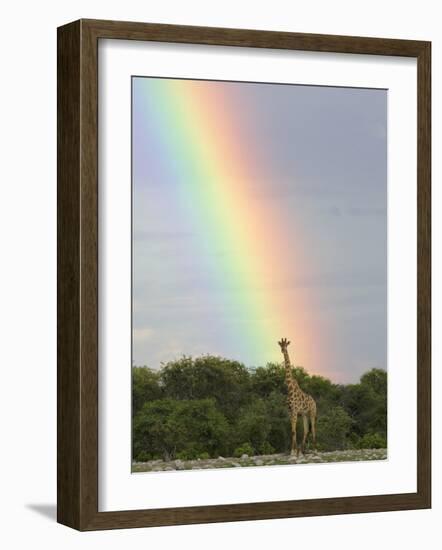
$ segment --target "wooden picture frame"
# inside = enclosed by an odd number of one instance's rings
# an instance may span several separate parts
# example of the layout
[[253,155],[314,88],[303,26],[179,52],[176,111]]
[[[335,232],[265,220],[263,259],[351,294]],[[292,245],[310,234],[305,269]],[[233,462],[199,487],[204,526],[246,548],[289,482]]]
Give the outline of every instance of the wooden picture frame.
[[[431,85],[430,81],[431,47],[430,42],[371,38],[323,35],[94,20],[80,20],[58,28],[58,381],[58,453],[57,457],[58,493],[58,522],[82,531],[91,530],[279,518],[426,508],[431,507],[431,432],[430,329],[431,299],[430,256]],[[418,173],[418,242],[417,397],[418,422],[417,493],[411,493],[222,505],[106,512],[98,512],[98,160],[98,41],[102,38],[275,49],[413,57],[417,59],[418,75]]]

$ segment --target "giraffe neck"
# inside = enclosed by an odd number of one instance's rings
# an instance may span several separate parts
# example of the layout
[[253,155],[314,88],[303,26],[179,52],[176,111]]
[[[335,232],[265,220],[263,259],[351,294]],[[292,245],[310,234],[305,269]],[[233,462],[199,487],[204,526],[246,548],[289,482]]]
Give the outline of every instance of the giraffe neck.
[[289,355],[287,350],[284,350],[283,353],[284,359],[284,363],[286,374],[286,381],[290,394],[290,391],[296,392],[299,388],[297,381],[293,378],[290,359]]

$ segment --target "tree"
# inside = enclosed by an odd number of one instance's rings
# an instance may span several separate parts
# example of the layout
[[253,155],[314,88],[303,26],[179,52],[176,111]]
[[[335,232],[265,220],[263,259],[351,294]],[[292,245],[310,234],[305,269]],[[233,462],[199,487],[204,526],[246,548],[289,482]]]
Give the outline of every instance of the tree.
[[132,407],[134,415],[140,410],[144,403],[162,398],[162,392],[159,383],[159,373],[146,367],[135,367],[132,368]]
[[162,458],[166,459],[175,458],[179,452],[189,458],[195,458],[201,453],[207,453],[211,456],[217,456],[225,451],[224,442],[229,427],[225,418],[217,408],[213,399],[193,400],[182,400],[163,399],[146,403],[134,418],[133,427],[133,455],[135,460],[141,455],[150,454],[151,458]]
[[313,375],[313,376],[305,378],[302,387],[303,390],[312,395],[316,400],[320,399],[330,404],[339,404],[340,392],[341,394],[339,387],[326,378],[318,375]]
[[363,385],[366,385],[372,388],[374,392],[378,395],[386,398],[387,394],[387,373],[385,370],[374,368],[362,375],[359,382]]
[[243,409],[241,411],[238,422],[236,426],[235,434],[238,444],[245,442],[249,443],[252,447],[255,453],[259,454],[262,450],[271,430],[271,421],[269,417],[267,407],[265,401],[261,399],[256,399]]
[[255,369],[251,377],[251,388],[252,392],[260,397],[267,398],[271,393],[276,392],[283,394],[287,392],[285,380],[285,370],[282,365],[274,363],[269,363],[264,367],[259,367]]
[[198,399],[213,398],[221,412],[232,421],[237,415],[240,407],[246,403],[249,397],[249,391],[250,373],[243,364],[214,356],[206,355],[198,358],[183,357],[179,360],[167,363],[161,370],[160,376],[165,395],[174,399]]
[[291,427],[287,404],[287,396],[277,391],[273,391],[266,400],[267,413],[270,423],[270,430],[268,436],[268,442],[275,450],[275,451],[280,453],[285,452],[290,448],[291,432]]
[[378,369],[373,369],[363,375],[359,384],[352,384],[342,387],[342,404],[354,422],[354,431],[359,437],[363,437],[366,433],[378,433],[384,438],[386,438],[387,432],[387,383],[386,381],[387,373]]
[[[291,429],[287,401],[287,390],[284,367],[276,362],[249,371],[242,363],[210,355],[195,358],[186,357],[167,363],[158,372],[145,367],[133,367],[133,457],[138,460],[148,460],[154,458],[186,458],[223,455],[228,456],[245,449],[252,449],[255,454],[269,454],[273,452],[286,452],[290,447]],[[387,430],[387,373],[380,369],[373,369],[365,373],[357,384],[338,385],[321,376],[310,376],[301,366],[291,370],[302,390],[312,395],[317,405],[317,439],[319,448],[327,450],[386,446]]]
[[343,408],[339,406],[337,406],[330,409],[329,411],[318,418],[317,429],[317,437],[318,447],[322,450],[330,450],[343,449],[347,447],[347,436],[349,435],[352,424],[352,420]]

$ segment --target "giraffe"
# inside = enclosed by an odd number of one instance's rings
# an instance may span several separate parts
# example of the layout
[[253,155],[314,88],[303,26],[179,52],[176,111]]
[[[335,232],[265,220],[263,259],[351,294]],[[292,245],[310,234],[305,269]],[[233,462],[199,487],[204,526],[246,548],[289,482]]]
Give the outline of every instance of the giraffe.
[[302,391],[296,379],[293,377],[289,355],[287,349],[290,343],[286,338],[282,338],[278,343],[284,356],[284,363],[286,374],[286,381],[288,389],[288,403],[290,415],[292,436],[291,445],[291,455],[299,456],[299,449],[297,445],[296,434],[296,427],[298,414],[303,415],[303,438],[301,448],[301,452],[304,454],[305,443],[309,432],[309,420],[310,423],[313,441],[313,445],[316,446],[316,404],[314,399],[308,394]]

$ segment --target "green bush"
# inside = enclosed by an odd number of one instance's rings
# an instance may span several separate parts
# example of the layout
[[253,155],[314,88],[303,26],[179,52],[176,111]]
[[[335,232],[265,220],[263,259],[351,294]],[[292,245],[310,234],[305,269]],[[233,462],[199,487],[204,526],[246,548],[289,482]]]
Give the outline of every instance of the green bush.
[[176,453],[176,457],[177,459],[186,460],[192,460],[201,459],[203,460],[210,459],[210,456],[208,452],[201,452],[198,448],[192,447],[190,447],[185,450]]
[[291,426],[287,404],[287,396],[278,392],[273,391],[266,400],[267,415],[268,415],[270,423],[270,430],[267,439],[268,443],[274,448],[275,452],[281,453],[286,451],[290,448],[291,434]]
[[342,394],[341,401],[342,405],[354,421],[353,428],[354,432],[361,437],[369,433],[378,433],[386,438],[387,432],[387,391],[386,372],[379,369],[373,369],[362,376],[360,384],[351,384],[342,387]]
[[345,449],[347,446],[347,437],[349,434],[352,424],[352,420],[345,410],[341,406],[337,406],[330,409],[327,414],[320,416],[317,423],[317,445],[318,449],[327,451]]
[[153,460],[154,458],[152,454],[144,451],[139,451],[136,457],[134,457],[137,462],[147,462]]
[[241,445],[235,449],[233,453],[235,457],[240,457],[244,454],[251,456],[255,455],[254,454],[254,449],[250,443],[246,442]]
[[198,458],[199,452],[198,450],[193,447],[190,447],[186,449],[181,451],[176,452],[174,457],[175,459],[184,460],[194,460]]
[[265,454],[265,455],[269,454],[274,454],[275,452],[275,448],[267,441],[265,441],[261,446],[259,450],[261,454]]
[[358,434],[353,431],[351,431],[347,437],[347,447],[350,449],[358,449],[363,448],[360,446],[361,438]]
[[370,433],[365,435],[358,441],[358,448],[363,449],[370,449],[387,448],[387,442],[385,437],[377,433]]
[[[133,413],[132,452],[135,461],[146,461],[162,458],[167,460],[178,458],[185,460],[222,456],[265,454],[288,452],[291,438],[291,428],[287,402],[287,391],[284,365],[271,363],[252,370],[237,362],[214,356],[206,355],[198,358],[186,357],[166,364],[158,371],[143,367],[133,367],[132,392]],[[351,448],[385,448],[387,444],[387,373],[380,369],[373,369],[365,373],[357,384],[338,385],[321,376],[311,376],[300,366],[292,370],[302,389],[313,396],[317,405],[317,449],[332,450]],[[302,418],[298,424],[298,444],[302,436]]]
[[135,417],[133,423],[133,455],[136,461],[140,452],[150,452],[162,456],[166,461],[177,457],[177,453],[182,453],[187,459],[196,458],[201,453],[206,452],[214,454],[224,452],[223,444],[228,428],[227,420],[217,409],[212,399],[178,401],[169,399],[162,399],[145,404],[141,410]]
[[248,442],[253,449],[258,450],[266,442],[271,428],[271,422],[268,413],[265,401],[261,399],[257,399],[240,411],[239,419],[236,426],[236,437],[239,444],[242,440]]

